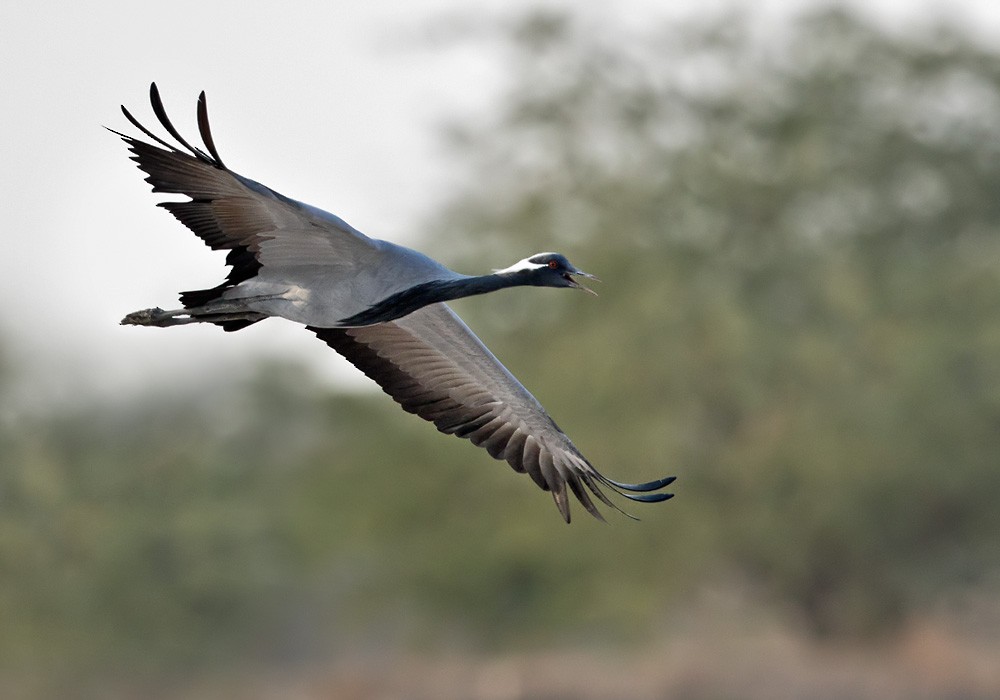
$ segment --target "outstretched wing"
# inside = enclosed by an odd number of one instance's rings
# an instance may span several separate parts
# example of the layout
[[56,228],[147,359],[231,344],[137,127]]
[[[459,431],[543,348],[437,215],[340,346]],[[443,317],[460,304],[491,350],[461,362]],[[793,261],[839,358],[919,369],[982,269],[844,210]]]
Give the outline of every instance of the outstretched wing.
[[439,431],[468,439],[495,458],[506,460],[517,472],[528,473],[542,489],[550,491],[563,518],[570,522],[568,489],[593,516],[603,520],[591,496],[620,511],[602,490],[604,486],[634,501],[653,502],[667,500],[672,494],[658,492],[674,480],[674,476],[642,484],[627,484],[608,479],[598,472],[556,425],[541,405],[447,306],[439,303],[423,308],[395,321],[357,328],[308,328],[380,385],[404,409],[434,423]]
[[[160,124],[177,143],[172,144],[141,124],[123,105],[122,112],[151,142],[111,130],[125,141],[154,192],[186,195],[190,200],[158,203],[215,250],[228,250],[227,262],[232,268],[224,283],[215,288],[182,293],[181,300],[187,309],[202,305],[250,278],[297,284],[323,279],[328,287],[323,289],[331,318],[342,318],[363,310],[379,299],[383,290],[372,284],[375,299],[351,298],[351,270],[378,268],[377,261],[391,262],[396,246],[370,239],[333,214],[289,198],[257,182],[229,170],[220,157],[209,126],[205,93],[199,94],[197,120],[204,148],[196,147],[183,138],[167,116],[155,82],[150,87],[150,103]],[[343,294],[339,295],[337,284],[345,280]],[[343,308],[336,308],[339,298],[344,298]],[[315,317],[304,321],[320,323]]]

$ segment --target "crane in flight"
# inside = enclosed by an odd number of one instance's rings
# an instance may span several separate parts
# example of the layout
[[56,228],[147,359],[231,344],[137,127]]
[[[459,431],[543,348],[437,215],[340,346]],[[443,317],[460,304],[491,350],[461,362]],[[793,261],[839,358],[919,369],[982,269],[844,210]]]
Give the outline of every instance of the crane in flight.
[[590,514],[603,520],[592,497],[624,513],[602,489],[607,489],[636,502],[660,502],[673,496],[662,491],[675,477],[634,484],[607,479],[586,459],[533,396],[444,302],[516,286],[565,287],[593,292],[575,278],[593,278],[556,252],[539,253],[486,275],[462,275],[415,250],[364,235],[337,216],[285,196],[228,168],[219,156],[209,125],[205,92],[198,97],[197,121],[203,147],[193,146],[172,126],[155,83],[150,85],[150,102],[156,118],[176,145],[148,130],[122,105],[123,116],[152,142],[110,130],[123,139],[154,192],[186,195],[189,200],[158,203],[213,249],[227,251],[228,277],[216,287],[180,293],[181,309],[149,308],[126,315],[121,324],[160,327],[209,322],[232,332],[273,316],[300,323],[371,378],[405,410],[433,423],[439,431],[470,440],[550,492],[565,522],[570,521],[568,492],[573,494]]

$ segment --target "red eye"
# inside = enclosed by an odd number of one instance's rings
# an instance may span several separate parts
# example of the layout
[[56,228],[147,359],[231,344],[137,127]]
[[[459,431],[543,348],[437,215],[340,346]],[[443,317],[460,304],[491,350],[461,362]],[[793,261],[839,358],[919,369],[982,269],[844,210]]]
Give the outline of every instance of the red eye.
[[554,270],[558,268],[559,264],[557,260],[551,260],[547,263],[549,268]]

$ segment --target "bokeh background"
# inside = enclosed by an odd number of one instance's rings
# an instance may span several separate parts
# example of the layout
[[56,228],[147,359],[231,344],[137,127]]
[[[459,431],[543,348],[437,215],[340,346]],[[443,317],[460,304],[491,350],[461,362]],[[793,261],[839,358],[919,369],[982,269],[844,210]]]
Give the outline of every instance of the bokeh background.
[[[2,74],[0,314],[0,696],[7,698],[992,698],[1000,695],[1000,91],[1000,15],[990,2],[796,3],[480,3],[428,1],[248,6],[243,3],[8,3],[0,12]],[[126,128],[118,103],[148,118],[146,88],[156,79],[181,131],[193,131],[196,92],[207,89],[217,144],[233,169],[336,213],[369,234],[413,245],[468,273],[504,266],[533,251],[556,249],[604,280],[598,297],[526,288],[457,303],[461,313],[604,472],[629,481],[677,473],[676,499],[604,525],[581,516],[565,527],[547,495],[502,463],[406,414],[300,327],[273,320],[231,335],[196,326],[166,331],[118,327],[124,312],[172,302],[177,291],[217,283],[223,261],[159,209],[110,128]]]

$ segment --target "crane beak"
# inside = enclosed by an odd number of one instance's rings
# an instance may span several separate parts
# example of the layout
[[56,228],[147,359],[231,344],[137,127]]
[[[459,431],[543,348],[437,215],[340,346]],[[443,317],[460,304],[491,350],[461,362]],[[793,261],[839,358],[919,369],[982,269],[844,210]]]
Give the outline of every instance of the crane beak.
[[572,288],[576,288],[589,293],[595,296],[598,296],[597,292],[577,281],[571,276],[578,276],[587,278],[599,282],[601,280],[594,275],[575,269],[573,271],[566,274],[566,278]]

